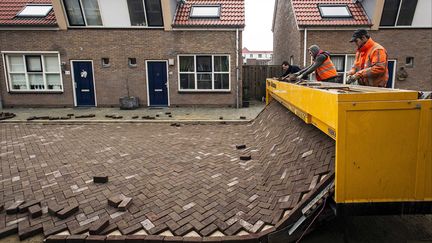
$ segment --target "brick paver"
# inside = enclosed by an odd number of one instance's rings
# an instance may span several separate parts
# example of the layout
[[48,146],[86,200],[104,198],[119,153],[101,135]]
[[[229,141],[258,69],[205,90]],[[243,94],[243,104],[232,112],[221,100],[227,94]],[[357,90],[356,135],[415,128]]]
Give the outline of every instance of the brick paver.
[[[270,105],[253,121],[246,125],[232,124],[171,126],[167,124],[112,124],[84,125],[0,124],[0,204],[8,208],[18,201],[39,202],[44,215],[32,218],[27,211],[8,214],[0,211],[0,232],[14,232],[14,225],[18,225],[18,234],[24,238],[42,231],[49,235],[67,228],[70,233],[78,234],[86,232],[99,222],[109,219],[109,224],[103,226],[111,231],[118,230],[124,234],[132,234],[142,230],[151,235],[163,234],[177,236],[193,235],[210,236],[214,234],[235,235],[241,232],[258,233],[266,226],[275,224],[322,180],[334,168],[334,141],[312,126],[306,124],[275,101]],[[119,198],[133,198],[121,212],[117,203],[108,204],[108,200]],[[108,183],[94,183],[93,178],[101,175],[108,176]],[[75,211],[76,204],[80,210]]]

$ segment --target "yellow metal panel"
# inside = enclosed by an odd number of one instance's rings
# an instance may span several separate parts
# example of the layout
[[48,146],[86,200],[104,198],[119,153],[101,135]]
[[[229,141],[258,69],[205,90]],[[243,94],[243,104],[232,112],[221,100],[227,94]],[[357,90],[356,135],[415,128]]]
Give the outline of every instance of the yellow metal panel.
[[[419,157],[418,155],[417,169],[416,194],[421,195],[427,200],[432,201],[432,101],[426,101],[422,103],[421,124],[419,134],[420,138],[418,139],[425,142],[419,144],[418,151]],[[425,178],[424,180],[421,178]]]
[[336,201],[345,203],[354,202],[385,202],[408,201],[421,201],[430,200],[432,195],[428,185],[432,184],[430,167],[432,163],[430,149],[430,141],[432,137],[428,135],[431,129],[430,116],[425,115],[428,111],[431,101],[416,101],[370,102],[345,102],[339,104],[339,125],[337,130],[336,161]]
[[362,111],[356,110],[347,112],[346,117],[346,129],[342,136],[345,136],[345,147],[337,147],[338,151],[342,149],[346,151],[346,155],[343,161],[339,160],[336,163],[345,163],[345,178],[350,180],[345,180],[345,187],[344,194],[345,202],[359,198],[365,201],[385,201],[389,199],[406,199],[413,200],[415,197],[415,184],[418,138],[419,120],[420,114],[419,110],[375,110]]

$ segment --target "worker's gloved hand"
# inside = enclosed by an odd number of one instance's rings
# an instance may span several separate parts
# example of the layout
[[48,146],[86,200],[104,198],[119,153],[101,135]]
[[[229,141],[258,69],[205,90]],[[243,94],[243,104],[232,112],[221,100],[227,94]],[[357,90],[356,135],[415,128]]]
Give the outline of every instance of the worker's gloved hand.
[[300,74],[301,73],[297,72],[292,74],[296,77],[300,75]]
[[353,80],[352,75],[347,75],[346,78],[346,84],[350,84],[354,82],[356,80]]
[[349,75],[348,74],[346,83],[349,84],[353,83],[361,78],[360,77],[360,76],[356,74],[352,75]]

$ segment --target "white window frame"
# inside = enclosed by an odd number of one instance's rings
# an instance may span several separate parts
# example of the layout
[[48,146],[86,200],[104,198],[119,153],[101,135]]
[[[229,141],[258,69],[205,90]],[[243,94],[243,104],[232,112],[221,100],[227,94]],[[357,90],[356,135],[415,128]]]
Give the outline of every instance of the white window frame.
[[[190,18],[220,18],[221,12],[221,6],[219,5],[192,5],[191,7],[190,14]],[[213,15],[211,14],[195,14],[195,9],[203,9],[206,8],[215,8],[217,9],[217,13]]]
[[[27,4],[17,15],[17,17],[45,17],[50,13],[53,8],[52,4]],[[50,8],[48,10],[42,13],[37,13],[31,14],[29,13],[25,14],[25,11],[33,7],[45,7]]]
[[[179,54],[177,57],[178,79],[178,90],[181,92],[230,92],[231,90],[231,56],[228,54]],[[199,72],[197,72],[196,63],[197,56],[211,56],[212,58],[212,72],[211,70],[212,76],[212,89],[198,89],[198,81],[197,77]],[[180,57],[182,56],[193,56],[194,58],[194,72],[180,72]],[[216,56],[227,56],[228,58],[228,71],[224,72],[218,72],[214,71],[214,57]],[[181,87],[180,78],[180,74],[194,74],[195,82],[195,89],[182,89]],[[215,89],[214,86],[215,79],[214,76],[216,74],[228,74],[229,89]]]
[[[18,52],[10,51],[1,52],[4,65],[5,75],[5,79],[7,90],[7,92],[14,93],[64,93],[64,86],[61,66],[61,62],[60,53],[55,51],[22,51]],[[30,88],[29,77],[28,79],[29,73],[27,70],[26,55],[40,55],[41,57],[42,72],[40,72],[42,75],[45,89],[31,90]],[[10,66],[9,65],[9,56],[22,56],[24,64],[24,75],[25,75],[27,89],[24,90],[20,89],[13,89],[13,85],[11,81],[11,73],[9,70]],[[43,55],[52,56],[57,55],[59,63],[58,72],[45,72],[45,56]],[[54,90],[48,89],[46,74],[58,74],[60,77],[61,89],[56,89]],[[22,74],[23,72],[16,72]],[[13,75],[15,72],[12,72]]]
[[[353,18],[353,16],[347,4],[319,4],[318,6],[321,18]],[[346,12],[347,10],[348,15],[325,15],[323,10],[325,10],[322,8],[345,8]]]
[[355,54],[344,54],[345,62],[345,69],[343,75],[343,84],[346,84],[346,81],[347,73],[351,70],[352,66],[347,66],[349,65],[348,61],[348,57],[353,57],[354,59],[354,63],[355,61]]

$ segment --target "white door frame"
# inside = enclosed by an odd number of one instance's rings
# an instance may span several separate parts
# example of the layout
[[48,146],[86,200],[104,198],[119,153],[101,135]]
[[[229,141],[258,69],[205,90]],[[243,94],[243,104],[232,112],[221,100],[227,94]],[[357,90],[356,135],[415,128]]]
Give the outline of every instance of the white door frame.
[[77,102],[75,88],[76,90],[75,81],[73,65],[73,62],[91,62],[92,67],[93,81],[94,91],[95,107],[97,107],[97,101],[95,79],[94,65],[93,60],[70,60],[71,66],[72,85],[72,86],[74,102],[74,107],[77,107]]
[[167,90],[168,108],[170,105],[170,100],[169,83],[169,72],[168,68],[169,68],[168,64],[168,60],[147,60],[145,61],[146,67],[145,65],[146,71],[146,76],[147,100],[147,106],[150,106],[149,89],[148,69],[148,63],[151,62],[164,62],[166,63],[167,81],[166,79]]

